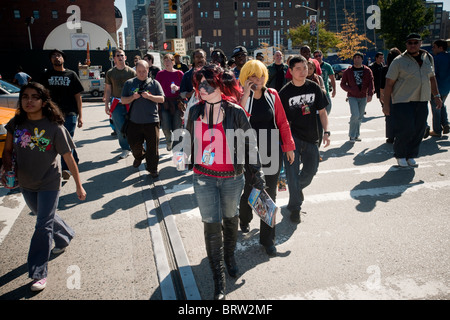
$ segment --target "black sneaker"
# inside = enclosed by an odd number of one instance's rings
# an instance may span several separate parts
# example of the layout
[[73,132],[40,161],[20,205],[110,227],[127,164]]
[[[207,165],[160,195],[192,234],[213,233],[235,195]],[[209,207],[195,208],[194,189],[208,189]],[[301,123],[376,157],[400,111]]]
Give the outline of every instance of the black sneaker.
[[301,221],[300,214],[300,210],[296,210],[298,211],[291,211],[290,220],[295,223],[299,224]]
[[133,163],[133,167],[136,168],[138,168],[142,162],[143,159],[135,159]]
[[277,253],[277,250],[275,246],[273,245],[269,246],[264,246],[266,252],[269,257],[275,257]]
[[243,233],[248,233],[250,230],[249,224],[240,224],[240,228]]
[[450,128],[449,125],[445,125],[444,127],[443,125],[443,134],[448,134],[450,132]]

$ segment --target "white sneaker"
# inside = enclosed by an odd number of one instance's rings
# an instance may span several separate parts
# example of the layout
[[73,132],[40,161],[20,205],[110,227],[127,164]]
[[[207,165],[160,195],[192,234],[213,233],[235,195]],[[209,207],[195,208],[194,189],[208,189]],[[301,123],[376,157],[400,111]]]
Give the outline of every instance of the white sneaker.
[[398,166],[403,167],[408,167],[408,163],[406,159],[407,158],[397,158],[397,160]]
[[418,165],[414,159],[413,158],[409,158],[408,160],[407,158],[407,162],[409,166],[414,167],[418,167]]
[[30,289],[34,292],[43,290],[46,286],[46,278],[42,278],[44,279],[35,279],[32,284]]
[[120,156],[120,159],[124,159],[131,155],[131,151],[127,150],[123,150]]

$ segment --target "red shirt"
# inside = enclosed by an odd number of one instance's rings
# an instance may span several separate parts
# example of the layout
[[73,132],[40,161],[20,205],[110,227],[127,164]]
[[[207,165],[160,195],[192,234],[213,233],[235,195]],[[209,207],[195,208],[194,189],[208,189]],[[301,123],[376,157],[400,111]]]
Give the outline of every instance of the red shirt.
[[[234,172],[234,168],[228,148],[225,132],[222,123],[220,123],[213,125],[213,129],[209,129],[209,125],[203,122],[199,117],[194,126],[194,131],[196,141],[201,142],[201,147],[197,149],[197,153],[195,157],[194,163],[207,169],[220,172],[229,171]],[[213,163],[210,165],[202,164],[202,157],[205,150],[209,151],[214,153]],[[193,171],[199,174],[203,174],[215,177],[217,176],[206,174],[199,171],[194,167]],[[221,178],[233,177],[233,175],[222,177]]]

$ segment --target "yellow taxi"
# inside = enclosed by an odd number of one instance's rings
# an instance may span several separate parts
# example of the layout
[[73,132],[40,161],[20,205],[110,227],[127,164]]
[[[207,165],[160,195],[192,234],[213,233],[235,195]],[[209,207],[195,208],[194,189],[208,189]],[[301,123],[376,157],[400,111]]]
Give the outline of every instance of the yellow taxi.
[[12,108],[0,107],[0,167],[2,163],[2,157],[5,144],[7,131],[6,131],[5,127],[8,122],[14,117],[16,111],[17,110]]

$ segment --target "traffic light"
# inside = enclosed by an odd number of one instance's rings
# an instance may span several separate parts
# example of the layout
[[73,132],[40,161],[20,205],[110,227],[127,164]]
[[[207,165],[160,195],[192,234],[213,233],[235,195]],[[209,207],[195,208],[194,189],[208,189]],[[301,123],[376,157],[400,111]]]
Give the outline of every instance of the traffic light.
[[168,1],[169,3],[169,11],[172,13],[176,13],[177,11],[177,7],[178,1],[176,0],[170,0]]
[[170,41],[165,41],[163,44],[163,50],[166,51],[173,51],[173,40],[168,40]]

